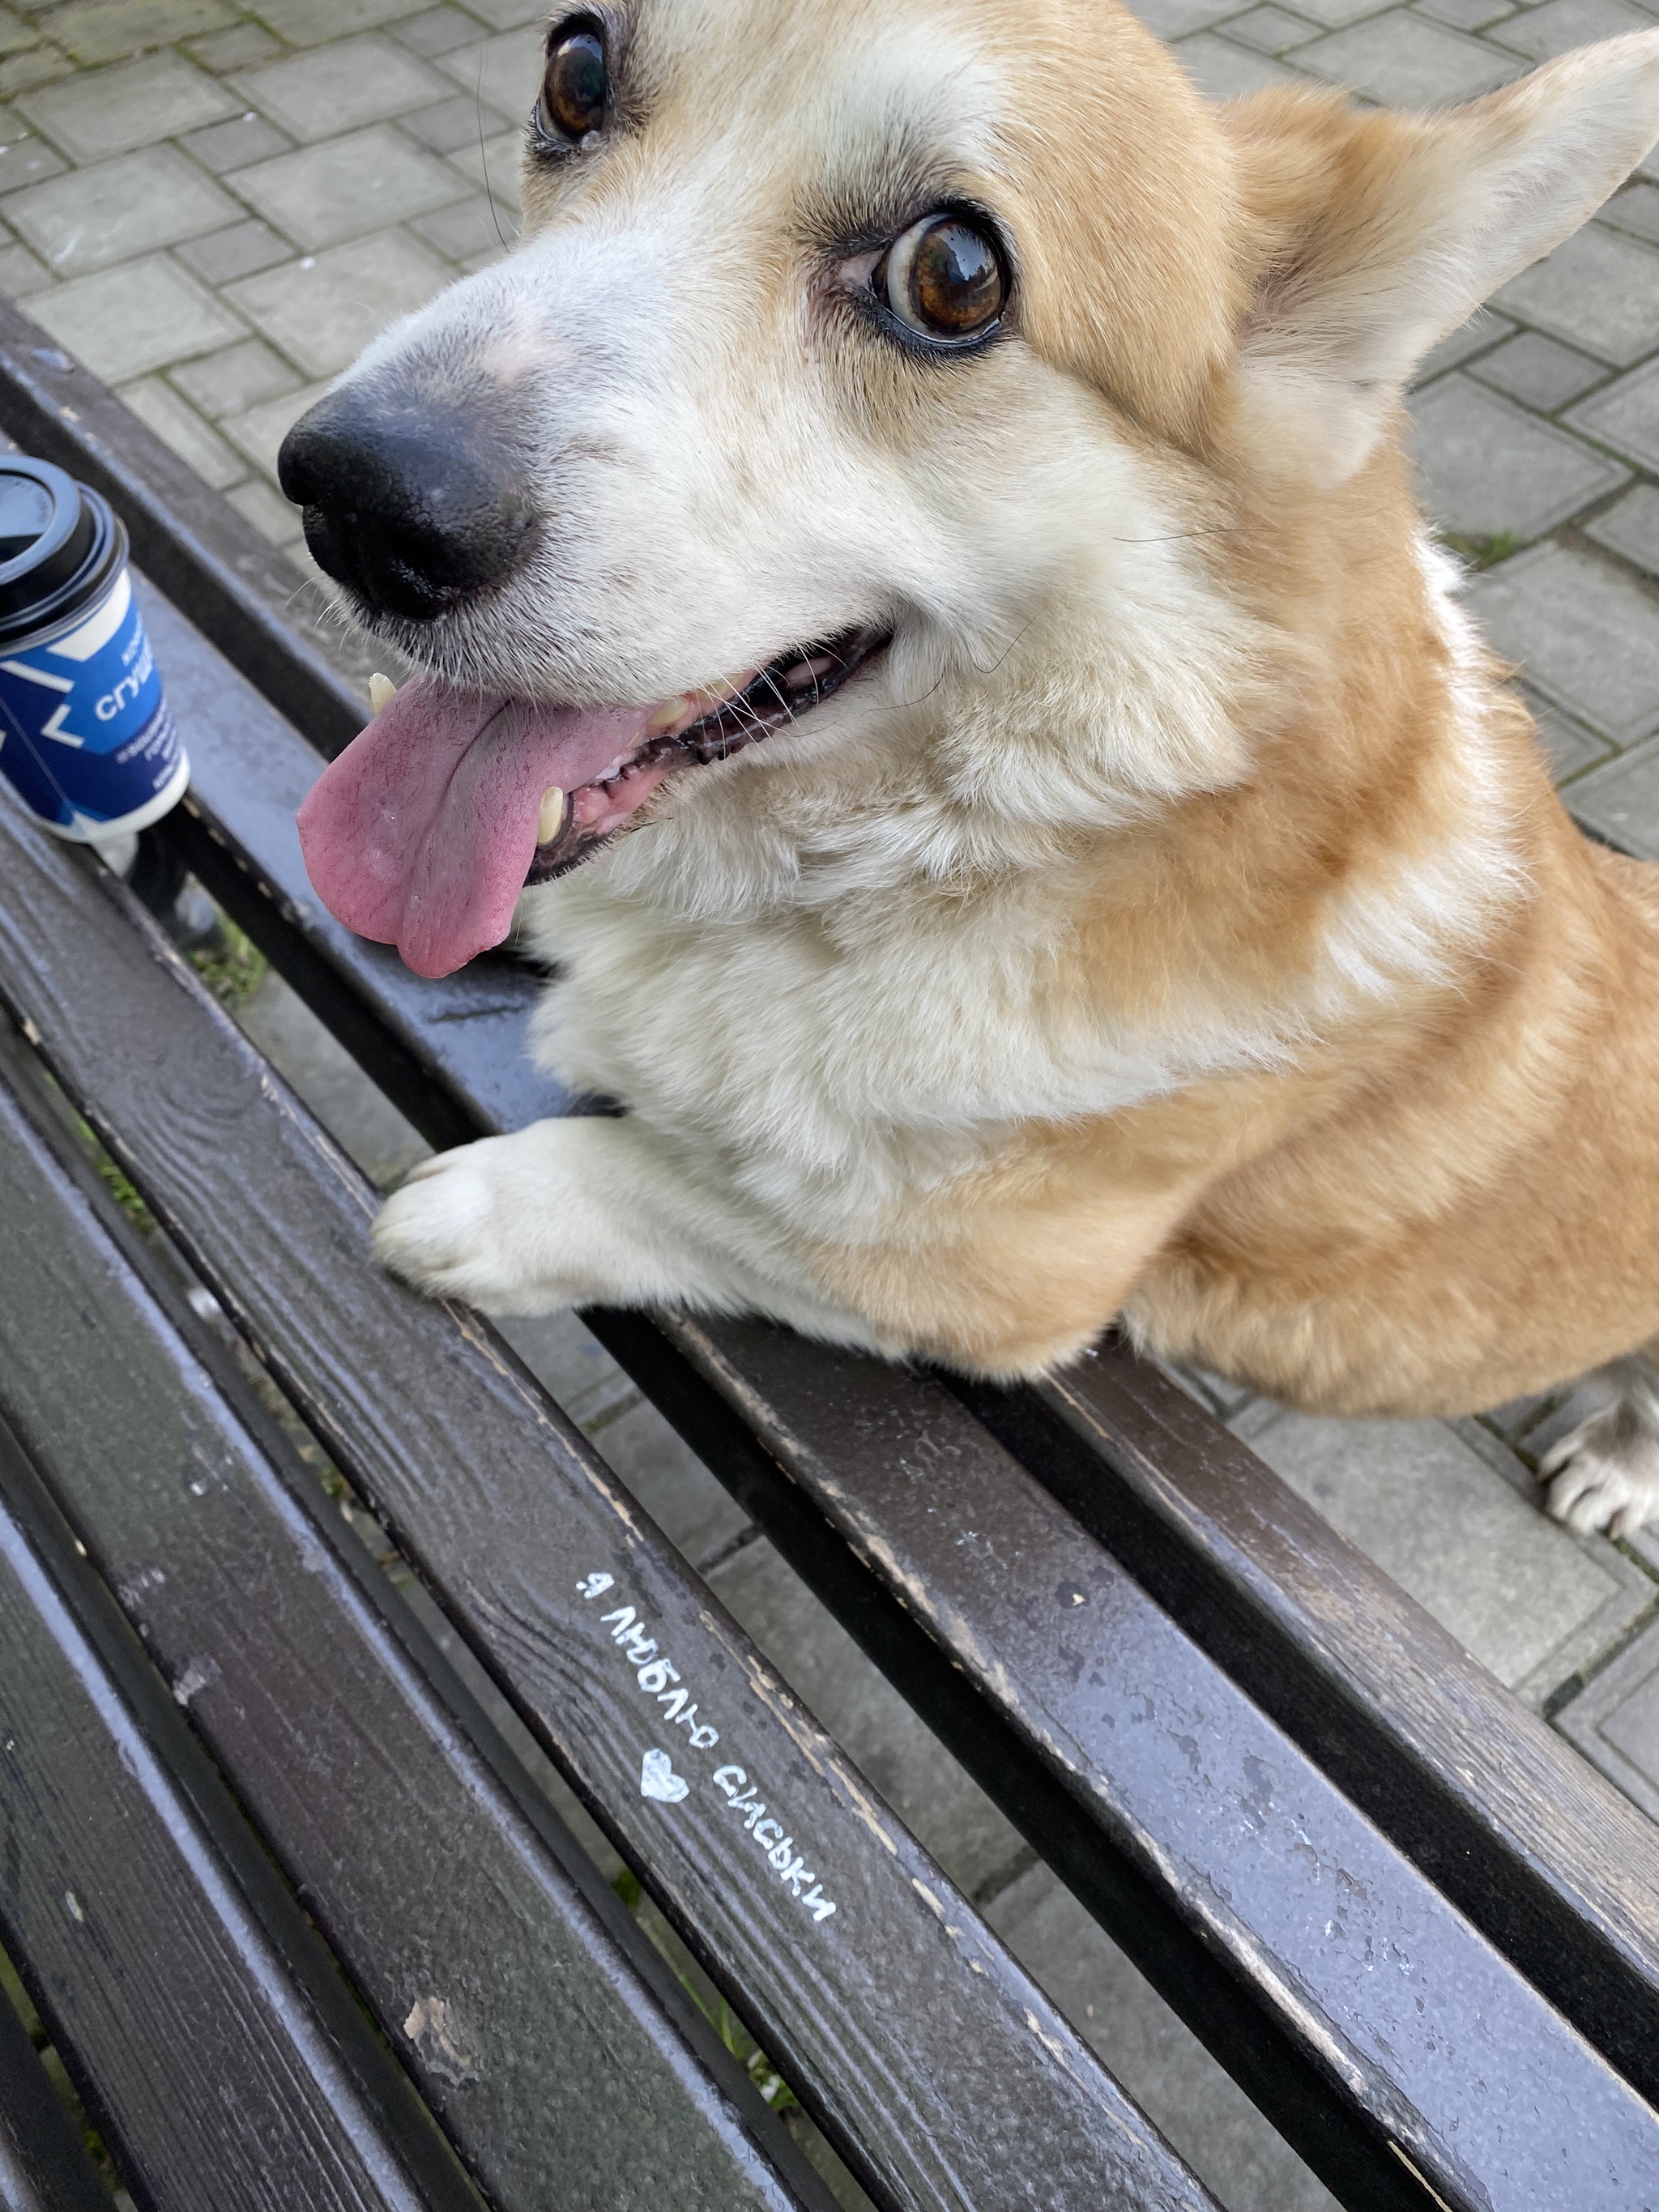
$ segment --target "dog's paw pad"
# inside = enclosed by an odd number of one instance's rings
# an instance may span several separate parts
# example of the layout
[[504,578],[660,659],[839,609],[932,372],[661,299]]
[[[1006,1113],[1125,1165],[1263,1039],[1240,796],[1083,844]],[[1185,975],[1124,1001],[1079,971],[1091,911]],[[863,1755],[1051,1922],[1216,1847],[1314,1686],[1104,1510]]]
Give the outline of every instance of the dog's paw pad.
[[470,1159],[471,1147],[437,1155],[422,1163],[386,1203],[372,1232],[374,1256],[383,1267],[428,1295],[477,1300],[489,1283],[496,1244],[492,1231],[493,1204],[489,1176]]
[[1540,1467],[1540,1480],[1548,1480],[1547,1510],[1577,1534],[1601,1532],[1627,1539],[1650,1522],[1659,1521],[1659,1439],[1632,1420],[1624,1407],[1616,1406],[1594,1416],[1561,1439],[1545,1456]]

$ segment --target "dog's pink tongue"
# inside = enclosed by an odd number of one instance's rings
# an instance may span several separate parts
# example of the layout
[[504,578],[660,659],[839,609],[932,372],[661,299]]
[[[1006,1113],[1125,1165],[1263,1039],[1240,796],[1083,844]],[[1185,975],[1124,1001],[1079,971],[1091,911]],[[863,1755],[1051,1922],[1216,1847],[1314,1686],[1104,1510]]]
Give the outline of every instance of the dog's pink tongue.
[[445,975],[505,937],[537,845],[539,803],[549,787],[572,791],[603,774],[641,735],[652,708],[580,709],[550,707],[459,690],[425,676],[409,681],[319,780],[299,810],[298,826],[307,872],[328,910],[357,934],[397,945],[408,967],[424,976]]

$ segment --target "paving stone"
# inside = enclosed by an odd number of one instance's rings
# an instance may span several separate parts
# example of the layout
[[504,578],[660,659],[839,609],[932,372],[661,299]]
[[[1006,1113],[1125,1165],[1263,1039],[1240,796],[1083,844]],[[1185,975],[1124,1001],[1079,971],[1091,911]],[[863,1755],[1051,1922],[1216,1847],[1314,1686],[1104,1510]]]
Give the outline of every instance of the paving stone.
[[1659,243],[1659,185],[1638,179],[1617,193],[1600,211],[1597,220],[1654,243]]
[[694,1565],[704,1571],[723,1557],[732,1556],[751,1525],[743,1510],[659,1412],[635,1391],[629,1404],[595,1414],[575,1416],[602,1455],[642,1508]]
[[233,28],[189,41],[186,49],[191,58],[216,74],[256,65],[283,52],[280,42],[256,23],[242,23]]
[[0,6],[0,53],[9,53],[30,48],[40,41],[40,31],[36,26],[24,21],[11,7]]
[[236,112],[238,104],[216,80],[172,52],[164,52],[23,94],[15,104],[29,122],[76,162],[98,161],[223,119]]
[[16,93],[68,77],[74,72],[74,64],[57,46],[42,45],[26,52],[13,54],[0,62],[0,96],[9,97]]
[[397,23],[392,33],[401,43],[428,59],[476,40],[479,27],[476,19],[455,7],[440,6]]
[[1424,359],[1413,382],[1419,388],[1480,353],[1498,345],[1516,326],[1506,319],[1483,308],[1436,345]]
[[1606,740],[1554,706],[1553,702],[1522,685],[1520,689],[1535,723],[1539,741],[1549,764],[1552,780],[1559,787],[1608,757],[1611,750]]
[[180,247],[178,255],[210,284],[219,285],[270,267],[292,257],[292,246],[262,222],[248,220]]
[[549,17],[545,0],[469,0],[470,11],[495,30],[500,31],[523,25],[535,26],[538,33]]
[[50,26],[54,40],[80,65],[88,67],[129,58],[196,34],[234,27],[236,13],[220,0],[74,0],[52,15]]
[[518,226],[515,215],[483,195],[477,195],[450,208],[413,222],[410,227],[451,259],[464,262],[481,253],[491,254],[507,251],[516,240]]
[[623,1411],[641,1395],[630,1379],[571,1310],[564,1309],[545,1316],[510,1318],[494,1324],[568,1415],[580,1425]]
[[1319,35],[1320,27],[1273,4],[1255,7],[1247,13],[1230,19],[1225,25],[1225,36],[1269,54],[1280,54]]
[[465,188],[450,165],[411,143],[390,125],[380,125],[233,173],[228,180],[236,192],[300,246],[309,250],[326,246],[445,206],[459,198]]
[[477,149],[482,138],[487,141],[501,134],[509,120],[481,104],[475,95],[459,94],[403,118],[398,127],[437,153],[449,155],[464,149]]
[[221,352],[173,369],[169,380],[195,407],[211,419],[240,412],[297,387],[301,380],[291,366],[258,338],[249,338]]
[[1472,364],[1469,374],[1545,412],[1553,412],[1607,377],[1607,366],[1540,333],[1527,330]]
[[1379,13],[1379,0],[1299,0],[1295,12],[1316,21],[1328,30],[1343,28],[1362,18]]
[[453,273],[426,245],[398,229],[336,247],[228,286],[227,296],[274,345],[311,376],[331,376],[347,366],[367,343],[395,317],[413,311],[440,291]]
[[1410,401],[1422,498],[1428,513],[1441,525],[1462,535],[1488,538],[1507,533],[1522,543],[1540,536],[1591,501],[1619,488],[1626,473],[1571,435],[1540,421],[1460,370],[1437,380]]
[[273,969],[237,1012],[239,1024],[370,1179],[384,1188],[402,1177],[431,1148],[364,1076],[351,1058]]
[[310,385],[289,390],[237,415],[222,419],[221,428],[225,436],[275,484],[276,481],[276,455],[283,438],[295,422],[325,395],[330,386],[327,379]]
[[1588,535],[1659,579],[1659,488],[1639,483],[1608,509],[1583,526]]
[[1178,40],[1237,11],[1237,0],[1134,0],[1133,11],[1155,35],[1167,41]]
[[1340,31],[1297,52],[1297,66],[1332,82],[1346,85],[1380,102],[1413,108],[1436,107],[1470,98],[1520,74],[1522,64],[1497,49],[1412,14],[1395,10]]
[[958,1885],[970,1894],[1018,1863],[1023,1849],[1018,1833],[766,1540],[760,1540],[710,1572],[708,1584],[811,1711]]
[[258,0],[252,12],[290,45],[307,48],[357,32],[374,29],[417,11],[423,0]]
[[1626,234],[1592,222],[1546,258],[1510,282],[1495,296],[1495,306],[1618,366],[1628,366],[1659,345],[1659,253]]
[[56,150],[39,139],[27,137],[0,148],[0,194],[8,194],[64,173],[68,165]]
[[246,105],[252,105],[301,142],[318,141],[425,106],[446,96],[449,87],[421,60],[384,36],[372,34],[347,40],[255,70],[238,73],[228,81]]
[[459,48],[443,58],[439,66],[465,89],[517,123],[528,116],[538,94],[544,68],[544,45],[539,29],[533,26],[507,32],[472,46]]
[[1337,2212],[1337,2203],[1115,1944],[1046,1867],[1030,1867],[987,1907],[986,1917],[1116,2078],[1231,2212]]
[[33,136],[30,127],[13,107],[0,104],[0,146],[9,146]]
[[1555,1717],[1555,1727],[1649,1815],[1659,1820],[1659,1624],[1648,1628]]
[[[1577,549],[1546,544],[1518,556],[1474,580],[1468,601],[1498,651],[1521,667],[1527,681],[1558,706],[1624,746],[1659,727],[1659,604],[1614,563]],[[1575,809],[1585,786],[1575,786]]]
[[249,112],[232,120],[189,135],[181,143],[192,157],[216,173],[242,168],[288,150],[292,142],[263,118]]
[[1416,12],[1462,32],[1475,32],[1504,19],[1516,12],[1510,0],[1417,0]]
[[1227,39],[1207,32],[1182,40],[1173,51],[1201,93],[1210,99],[1222,100],[1243,96],[1270,84],[1297,82],[1294,71],[1269,57],[1230,42]]
[[67,283],[35,296],[29,312],[65,349],[106,382],[117,383],[219,347],[246,334],[244,327],[220,300],[165,255],[155,254]]
[[1645,860],[1659,860],[1659,745],[1650,742],[1620,756],[1574,782],[1570,797],[1571,811],[1621,848]]
[[451,165],[501,204],[519,210],[519,180],[523,155],[523,134],[516,128],[480,145],[476,139],[450,155]]
[[1652,362],[1637,368],[1573,410],[1568,420],[1593,436],[1619,448],[1650,470],[1659,470],[1659,362]]
[[1654,27],[1652,17],[1622,0],[1546,0],[1546,4],[1525,8],[1492,32],[1492,39],[1538,63],[1578,46]]
[[122,386],[118,394],[127,406],[214,489],[224,491],[247,474],[246,465],[190,404],[159,377],[151,377]]
[[52,283],[54,280],[49,271],[26,248],[17,245],[9,245],[0,250],[0,291],[15,299],[23,299]]
[[1652,1583],[1608,1544],[1581,1545],[1550,1520],[1450,1425],[1435,1421],[1344,1421],[1283,1413],[1249,1439],[1255,1450],[1335,1527],[1448,1628],[1479,1662],[1534,1705],[1616,1641],[1653,1600]]
[[276,546],[290,552],[302,538],[302,526],[297,511],[263,479],[252,479],[229,491],[226,496],[256,529]]
[[72,276],[200,235],[234,220],[240,213],[234,202],[175,148],[161,144],[62,175],[11,195],[6,201],[6,218],[55,273]]

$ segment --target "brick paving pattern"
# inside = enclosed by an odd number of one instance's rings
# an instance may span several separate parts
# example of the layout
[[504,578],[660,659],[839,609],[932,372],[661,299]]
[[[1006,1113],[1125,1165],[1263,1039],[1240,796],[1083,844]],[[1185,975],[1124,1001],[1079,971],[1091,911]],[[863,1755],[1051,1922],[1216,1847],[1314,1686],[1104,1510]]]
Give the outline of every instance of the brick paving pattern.
[[[100,378],[307,574],[297,518],[275,489],[274,455],[288,426],[380,325],[498,255],[514,233],[517,131],[534,92],[542,9],[532,0],[424,7],[407,0],[74,0],[53,6],[0,3],[0,285]],[[1518,663],[1567,801],[1583,820],[1626,848],[1659,860],[1659,155],[1578,236],[1512,283],[1426,363],[1412,404],[1425,504],[1441,531],[1480,563],[1469,597],[1497,646]],[[959,1881],[966,1885],[1235,2212],[1328,2212],[1329,2200],[884,1682],[573,1317],[511,1332],[652,1510]],[[1571,1539],[1538,1510],[1534,1461],[1584,1408],[1570,1392],[1462,1424],[1317,1422],[1188,1377],[1279,1472],[1649,1813],[1659,1819],[1659,1530],[1628,1545]],[[1212,0],[1140,0],[1140,12],[1216,98],[1298,77],[1349,85],[1370,100],[1432,106],[1486,91],[1561,51],[1659,21],[1659,0],[1308,0],[1241,9]],[[248,1024],[370,1170],[389,1182],[424,1148],[273,977],[247,1013]]]

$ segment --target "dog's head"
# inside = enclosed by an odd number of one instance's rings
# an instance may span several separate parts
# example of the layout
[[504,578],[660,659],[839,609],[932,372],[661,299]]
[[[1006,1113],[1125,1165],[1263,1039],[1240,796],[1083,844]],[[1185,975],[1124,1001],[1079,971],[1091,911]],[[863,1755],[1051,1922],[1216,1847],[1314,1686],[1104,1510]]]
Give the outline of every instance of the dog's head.
[[885,0],[624,0],[555,19],[526,150],[524,243],[386,332],[289,435],[280,465],[314,552],[359,617],[426,667],[319,785],[301,822],[318,888],[346,921],[441,973],[504,935],[521,885],[566,868],[636,817],[744,805],[773,771],[824,768],[843,793],[880,781],[887,759],[930,750],[959,809],[1054,829],[1122,819],[1127,807],[1237,778],[1249,764],[1231,702],[1249,680],[1254,623],[1208,550],[1247,507],[1317,498],[1367,467],[1413,362],[1497,285],[1582,221],[1659,131],[1659,31],[1576,55],[1472,107],[1433,118],[1360,113],[1332,95],[1269,94],[1224,111],[1199,100],[1168,53],[1112,1]]

